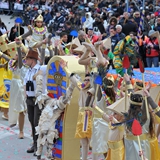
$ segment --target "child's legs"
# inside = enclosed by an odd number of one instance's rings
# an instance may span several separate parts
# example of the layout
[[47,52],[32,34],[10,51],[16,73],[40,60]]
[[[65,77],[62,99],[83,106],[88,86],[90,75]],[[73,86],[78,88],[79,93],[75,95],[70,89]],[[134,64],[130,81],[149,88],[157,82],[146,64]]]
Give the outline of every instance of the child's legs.
[[89,142],[88,138],[83,138],[82,140],[81,138],[82,152],[82,160],[87,160],[88,153],[89,149]]

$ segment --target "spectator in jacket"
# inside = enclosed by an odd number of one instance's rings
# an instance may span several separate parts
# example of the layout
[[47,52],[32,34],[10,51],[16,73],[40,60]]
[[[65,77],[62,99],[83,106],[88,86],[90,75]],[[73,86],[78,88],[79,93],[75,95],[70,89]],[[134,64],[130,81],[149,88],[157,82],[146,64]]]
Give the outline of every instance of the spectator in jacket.
[[44,22],[46,26],[48,24],[51,19],[52,21],[52,17],[50,13],[48,8],[46,8],[45,11],[44,18]]
[[129,18],[130,19],[125,19],[125,20],[122,26],[122,31],[126,36],[130,34],[130,32],[132,32],[136,33],[138,28],[137,29],[137,25]]
[[147,67],[152,67],[152,63],[154,66],[155,67],[159,67],[159,48],[158,39],[153,35],[155,32],[154,30],[150,30],[148,34],[148,37],[144,42],[146,49],[146,55]]
[[0,36],[6,33],[7,32],[7,28],[5,24],[1,21],[1,17],[0,19]]
[[92,17],[91,16],[91,12],[87,12],[85,16],[86,17],[86,21],[84,23],[83,28],[88,29],[89,28],[93,28],[93,22],[94,22]]
[[119,36],[120,41],[121,40],[125,38],[126,37],[124,33],[122,31],[122,26],[120,25],[116,25],[116,31]]
[[155,28],[154,29],[155,31],[159,31],[160,34],[160,16],[159,16],[156,21],[157,24]]

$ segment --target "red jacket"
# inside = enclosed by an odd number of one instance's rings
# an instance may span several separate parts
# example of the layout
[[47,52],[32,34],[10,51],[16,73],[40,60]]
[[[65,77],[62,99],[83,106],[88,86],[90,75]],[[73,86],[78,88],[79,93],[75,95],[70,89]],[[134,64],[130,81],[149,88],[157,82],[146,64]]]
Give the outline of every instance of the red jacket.
[[[159,45],[157,37],[156,39],[151,41],[151,39],[150,38],[146,38],[145,42],[144,40],[146,46],[150,44],[153,44],[154,47],[149,49],[146,47],[146,57],[155,57],[159,56]],[[150,49],[150,53],[149,51]]]

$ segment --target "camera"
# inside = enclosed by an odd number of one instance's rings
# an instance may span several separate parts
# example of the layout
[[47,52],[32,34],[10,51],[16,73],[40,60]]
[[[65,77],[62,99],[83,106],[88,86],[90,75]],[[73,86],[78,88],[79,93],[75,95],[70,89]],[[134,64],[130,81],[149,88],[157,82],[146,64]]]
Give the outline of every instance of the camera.
[[151,52],[151,47],[147,47],[147,54],[149,54],[150,56]]
[[34,91],[34,85],[32,81],[27,81],[26,86],[26,91]]

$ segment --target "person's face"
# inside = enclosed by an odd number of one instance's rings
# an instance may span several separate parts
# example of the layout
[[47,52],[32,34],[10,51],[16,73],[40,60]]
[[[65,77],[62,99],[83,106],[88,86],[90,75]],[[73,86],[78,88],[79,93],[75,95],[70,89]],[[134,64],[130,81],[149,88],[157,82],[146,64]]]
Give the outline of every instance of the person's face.
[[160,24],[160,18],[157,18],[157,24]]
[[56,13],[56,16],[59,17],[60,15],[60,13]]
[[19,23],[15,23],[15,26],[18,27],[19,25]]
[[117,27],[116,29],[117,33],[119,33],[123,30],[122,29],[121,27]]
[[136,12],[135,15],[136,18],[139,18],[140,17],[140,13],[138,12]]
[[116,34],[116,31],[114,29],[110,29],[110,35],[112,36]]
[[43,22],[41,21],[36,21],[36,25],[38,28],[42,27]]
[[93,35],[93,30],[88,30],[88,35],[91,36]]
[[123,15],[125,19],[128,19],[129,17],[129,15],[126,11]]
[[115,113],[114,112],[113,116],[116,120],[121,121],[123,120],[123,116],[119,114]]
[[79,40],[84,41],[85,41],[85,35],[80,35],[78,36]]
[[64,35],[62,38],[63,43],[64,42],[67,42],[68,38],[67,35]]
[[85,76],[84,82],[85,86],[89,84],[90,82],[90,77],[88,75],[86,78]]
[[130,34],[131,39],[134,41],[135,41],[136,37],[132,34]]
[[30,67],[32,66],[33,60],[33,59],[28,57],[27,59],[26,57],[26,65]]
[[14,58],[16,60],[18,60],[18,55],[16,54]]

